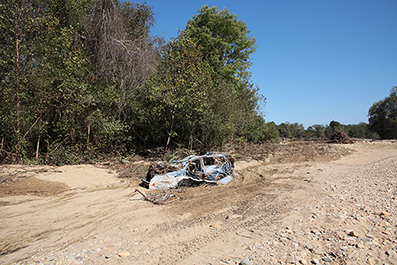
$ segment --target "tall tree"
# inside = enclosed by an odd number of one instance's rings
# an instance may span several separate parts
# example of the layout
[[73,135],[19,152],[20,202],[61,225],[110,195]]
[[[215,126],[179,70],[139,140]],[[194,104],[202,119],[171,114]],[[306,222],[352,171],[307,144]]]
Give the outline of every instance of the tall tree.
[[379,136],[384,139],[397,139],[397,86],[391,89],[390,95],[384,99],[380,101],[376,102],[370,107],[368,115],[369,117],[369,127],[371,131],[378,133]]
[[196,133],[200,131],[200,123],[203,117],[203,112],[208,108],[209,100],[213,86],[211,75],[211,70],[207,63],[202,61],[202,53],[191,38],[182,33],[178,37],[173,39],[165,48],[165,53],[158,68],[157,75],[147,84],[146,89],[141,95],[147,99],[141,102],[148,108],[146,121],[151,121],[157,128],[155,133],[166,137],[165,146],[169,146],[171,138],[178,136],[179,142],[191,148],[193,145],[193,138],[197,137]]
[[255,38],[249,35],[249,31],[246,22],[239,20],[237,16],[226,9],[218,11],[217,7],[210,7],[206,5],[198,10],[198,14],[187,22],[186,28],[183,32],[193,40],[197,46],[202,48],[203,60],[208,63],[212,70],[212,76],[221,97],[216,98],[217,103],[213,105],[212,113],[213,119],[208,121],[207,135],[215,142],[221,143],[226,139],[241,138],[245,138],[248,130],[251,131],[250,127],[257,122],[256,116],[260,115],[257,110],[263,97],[258,94],[258,89],[256,89],[250,80],[251,73],[248,71],[252,63],[250,56],[256,51]]
[[152,44],[150,41],[149,30],[153,22],[153,15],[152,8],[146,4],[133,4],[126,2],[120,5],[118,1],[114,0],[98,0],[96,5],[91,40],[94,64],[99,78],[104,78],[111,84],[115,86],[118,92],[118,120],[126,120],[126,110],[128,102],[135,95],[137,90],[145,81],[148,77],[153,66],[152,49]]
[[248,70],[251,65],[250,56],[256,49],[255,43],[256,41],[254,37],[248,36],[249,32],[246,22],[239,20],[235,14],[229,12],[226,8],[220,11],[215,7],[210,8],[207,4],[198,10],[198,14],[188,21],[185,31],[199,46],[203,47],[203,52],[204,60],[208,62],[213,69],[215,73],[219,75],[220,79],[234,83],[244,82],[248,80],[251,74]]

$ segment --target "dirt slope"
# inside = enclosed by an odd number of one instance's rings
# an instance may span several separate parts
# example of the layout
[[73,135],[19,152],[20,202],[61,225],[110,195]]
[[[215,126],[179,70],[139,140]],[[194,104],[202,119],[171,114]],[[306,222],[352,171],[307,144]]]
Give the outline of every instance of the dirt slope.
[[[253,264],[305,264],[329,257],[328,264],[349,264],[366,263],[370,257],[373,264],[383,264],[384,259],[392,265],[397,259],[393,257],[396,250],[392,243],[396,241],[396,188],[397,144],[392,142],[363,142],[350,145],[304,147],[298,152],[289,151],[288,155],[280,153],[261,159],[246,161],[239,159],[236,165],[234,181],[230,185],[193,188],[174,192],[175,197],[165,205],[155,205],[143,199],[134,189],[146,190],[137,186],[138,178],[130,180],[116,178],[117,174],[107,168],[88,166],[46,167],[0,166],[0,264],[220,264],[237,264],[245,258]],[[390,201],[387,205],[379,202],[378,209],[370,212],[391,229],[372,234],[377,240],[379,247],[369,246],[356,250],[357,246],[346,234],[347,227],[353,231],[369,231],[371,227],[364,217],[362,222],[339,218],[330,218],[332,210],[353,211],[352,207],[339,198],[360,198],[365,195],[366,188],[360,189],[360,176],[367,176],[367,171],[375,175],[390,166],[384,178],[366,178],[369,190],[382,185],[387,188],[384,195]],[[328,234],[329,242],[314,239],[312,235],[320,237],[321,231]],[[344,246],[353,248],[348,254],[339,252]],[[320,254],[306,245],[324,248]],[[387,213],[387,220],[380,217],[382,212]],[[287,237],[286,227],[293,236]],[[357,180],[345,176],[357,176]],[[329,251],[324,250],[329,243]],[[361,201],[362,206],[369,202]]]

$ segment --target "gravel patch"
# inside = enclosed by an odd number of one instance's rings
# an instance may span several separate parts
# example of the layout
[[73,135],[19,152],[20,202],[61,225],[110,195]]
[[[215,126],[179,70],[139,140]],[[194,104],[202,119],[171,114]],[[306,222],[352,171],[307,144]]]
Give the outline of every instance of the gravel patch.
[[[318,193],[310,198],[310,202],[302,203],[302,207],[294,209],[299,215],[289,227],[277,227],[263,237],[262,241],[255,244],[251,247],[252,251],[247,258],[254,264],[397,264],[397,227],[396,223],[397,205],[397,157],[394,156],[368,165],[348,168],[342,167],[322,168],[324,174],[314,177],[318,181],[324,183],[324,193]],[[239,264],[235,260],[229,264]]]

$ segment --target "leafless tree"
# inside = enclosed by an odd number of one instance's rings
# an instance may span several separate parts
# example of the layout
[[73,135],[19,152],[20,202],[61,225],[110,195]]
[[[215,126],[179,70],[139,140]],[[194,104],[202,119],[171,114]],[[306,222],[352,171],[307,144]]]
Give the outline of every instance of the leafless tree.
[[117,86],[119,94],[118,109],[119,120],[123,118],[126,105],[149,76],[153,67],[153,46],[150,40],[149,33],[149,29],[153,21],[153,15],[151,7],[145,4],[132,4],[128,2],[121,5],[117,0],[98,0],[95,11],[92,44],[94,55],[93,57],[97,74],[104,77]]

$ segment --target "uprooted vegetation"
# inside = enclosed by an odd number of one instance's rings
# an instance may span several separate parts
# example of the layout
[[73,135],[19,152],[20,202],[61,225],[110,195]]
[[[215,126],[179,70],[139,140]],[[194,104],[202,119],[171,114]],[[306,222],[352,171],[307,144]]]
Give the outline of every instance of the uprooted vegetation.
[[343,144],[348,144],[352,143],[352,141],[348,135],[342,130],[340,129],[336,129],[334,133],[330,136],[330,140],[332,143]]

